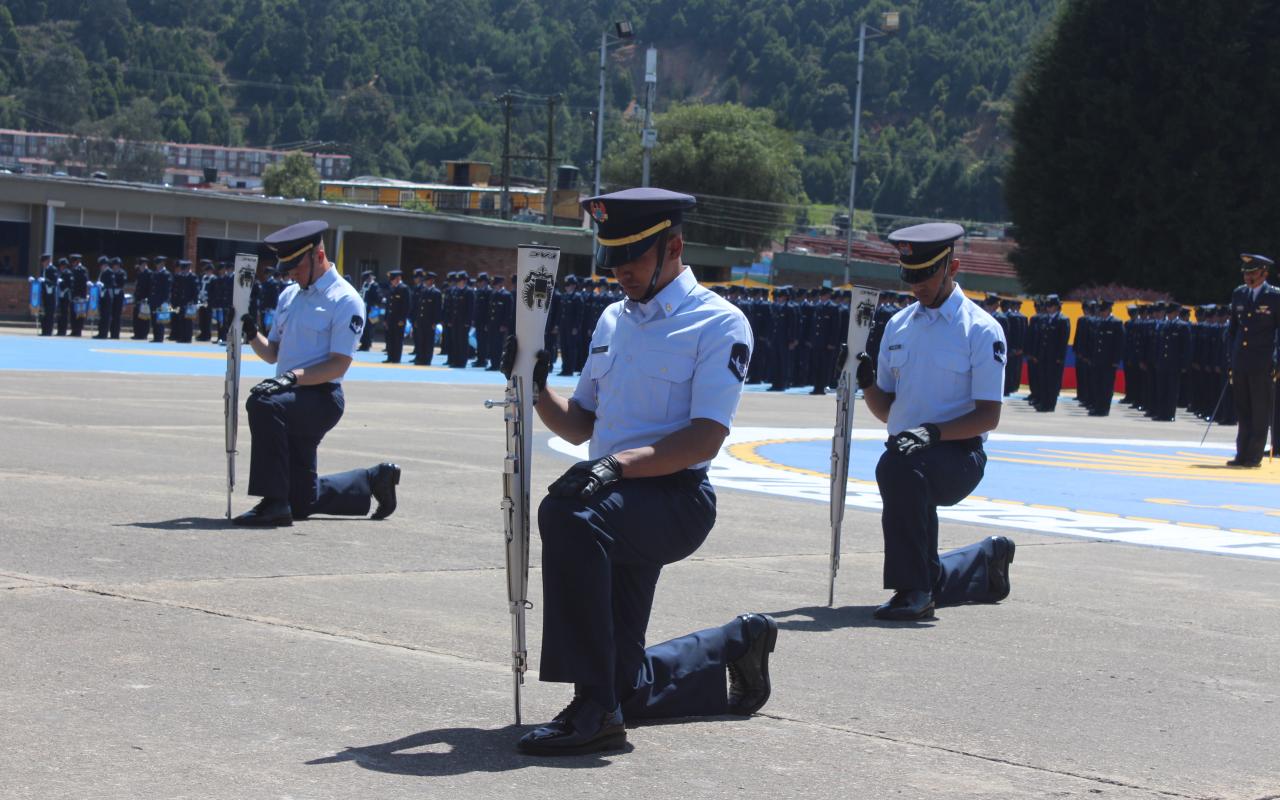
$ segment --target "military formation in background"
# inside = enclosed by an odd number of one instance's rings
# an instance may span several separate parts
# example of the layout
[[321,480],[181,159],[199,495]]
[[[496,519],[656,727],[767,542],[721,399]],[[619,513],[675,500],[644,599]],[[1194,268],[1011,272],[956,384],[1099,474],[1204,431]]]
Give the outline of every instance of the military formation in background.
[[[1241,302],[1190,307],[1163,301],[1126,306],[1128,320],[1116,318],[1110,300],[1085,300],[1073,330],[1057,294],[1033,299],[1035,313],[1028,319],[1022,312],[1023,300],[988,294],[980,304],[1002,326],[1008,343],[1005,396],[1020,391],[1025,363],[1029,403],[1037,412],[1055,412],[1071,354],[1074,359],[1078,403],[1092,416],[1107,416],[1113,407],[1118,373],[1124,377],[1122,403],[1157,421],[1173,421],[1179,409],[1207,421],[1235,426],[1240,405],[1233,395],[1231,363],[1248,347],[1241,338],[1258,339],[1247,360],[1260,363],[1274,385],[1278,353],[1275,330],[1250,321],[1272,311],[1268,298],[1280,297],[1280,291],[1264,282],[1261,305],[1237,289]],[[517,288],[506,275],[452,271],[441,282],[435,272],[417,268],[408,283],[399,269],[390,270],[385,284],[367,270],[356,285],[368,312],[359,350],[372,350],[377,329],[384,332],[386,363],[402,363],[408,345],[413,365],[432,366],[438,352],[448,367],[497,370],[503,342],[514,327]],[[756,340],[746,382],[777,392],[805,387],[818,396],[835,386],[836,360],[848,331],[850,291],[829,288],[749,287],[730,285],[712,287],[746,315]],[[132,339],[225,342],[231,325],[232,269],[230,263],[201,259],[197,275],[189,261],[178,259],[172,272],[167,257],[137,258],[132,310]],[[41,335],[80,336],[87,320],[97,316],[97,338],[120,338],[127,276],[120,257],[99,256],[97,281],[93,281],[79,253],[56,259],[45,253],[32,290],[32,305],[39,317]],[[572,376],[582,371],[597,320],[609,304],[625,298],[618,284],[603,279],[567,275],[553,296],[545,347],[560,364],[560,376]],[[269,332],[276,303],[285,284],[275,270],[267,270],[252,291],[251,310]],[[914,301],[910,294],[882,291],[867,346],[874,363],[888,319]],[[1264,413],[1280,414],[1274,395]],[[1270,268],[1266,257],[1253,256],[1252,264]],[[1251,410],[1262,402],[1251,396]]]

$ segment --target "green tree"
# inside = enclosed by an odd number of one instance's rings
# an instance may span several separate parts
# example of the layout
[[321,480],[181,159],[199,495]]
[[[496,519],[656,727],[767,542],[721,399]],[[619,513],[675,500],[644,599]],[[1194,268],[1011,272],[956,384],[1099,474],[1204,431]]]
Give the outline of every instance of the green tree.
[[294,151],[287,154],[283,160],[267,167],[263,174],[263,190],[266,195],[313,200],[319,198],[320,186],[320,177],[311,157],[301,151]]
[[1053,32],[1036,51],[1013,115],[1015,147],[1005,189],[1020,245],[1013,258],[1027,286],[1034,291],[1066,291],[1081,285],[1116,283],[1169,291],[1186,302],[1222,298],[1234,283],[1235,253],[1247,249],[1280,253],[1280,231],[1273,216],[1280,205],[1280,163],[1270,142],[1280,140],[1280,62],[1264,57],[1280,22],[1274,3],[1263,0],[1232,0],[1208,5],[1190,0],[1136,0],[1121,4],[1095,0],[1069,2]]
[[[651,184],[700,196],[699,208],[687,217],[686,231],[691,240],[705,243],[760,248],[785,232],[794,219],[794,204],[801,198],[800,162],[803,150],[789,134],[777,126],[772,112],[734,104],[710,105],[677,105],[654,121],[661,138],[652,155]],[[629,144],[611,151],[614,155],[605,161],[605,175],[614,184],[639,185],[641,174],[641,147],[634,131]]]

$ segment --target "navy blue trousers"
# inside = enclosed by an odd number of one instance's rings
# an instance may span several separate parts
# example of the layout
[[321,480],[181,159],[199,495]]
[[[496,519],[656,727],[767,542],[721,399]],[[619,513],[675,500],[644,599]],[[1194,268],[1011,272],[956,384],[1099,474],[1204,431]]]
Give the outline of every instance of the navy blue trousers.
[[340,384],[331,383],[303,387],[269,396],[251,394],[246,403],[252,442],[248,495],[289,501],[295,519],[317,514],[363,516],[370,511],[372,493],[369,470],[360,469],[324,476],[317,475],[317,449],[325,434],[337,424],[344,411],[344,395]]
[[657,581],[663,566],[683,559],[697,550],[714,525],[716,510],[715,494],[703,471],[686,471],[661,478],[625,479],[585,501],[547,496],[539,506],[539,526],[543,547],[543,633],[540,680],[575,684],[575,690],[610,709],[621,701],[624,716],[633,719],[724,714],[727,709],[726,665],[745,653],[750,638],[741,619],[646,648],[645,637]]
[[938,525],[937,506],[953,506],[969,495],[982,479],[987,458],[978,439],[963,442],[943,441],[907,457],[886,449],[875,471],[883,502],[882,523],[885,550],[884,589],[931,591],[937,606],[993,601],[988,586],[987,565],[994,554],[990,539],[940,555],[938,551]]

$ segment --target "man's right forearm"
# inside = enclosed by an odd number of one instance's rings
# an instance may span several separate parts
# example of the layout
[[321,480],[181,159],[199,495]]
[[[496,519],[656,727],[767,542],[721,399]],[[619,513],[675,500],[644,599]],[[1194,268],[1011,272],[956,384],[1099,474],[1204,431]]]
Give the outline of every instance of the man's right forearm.
[[277,353],[271,343],[259,332],[248,342],[257,356],[267,363],[274,364],[277,359]]
[[874,416],[882,422],[887,422],[891,405],[895,396],[879,389],[874,383],[862,390],[864,400]]
[[554,433],[572,444],[580,444],[590,439],[594,428],[595,416],[570,400],[555,393],[549,386],[540,391],[537,403],[534,407],[542,423]]

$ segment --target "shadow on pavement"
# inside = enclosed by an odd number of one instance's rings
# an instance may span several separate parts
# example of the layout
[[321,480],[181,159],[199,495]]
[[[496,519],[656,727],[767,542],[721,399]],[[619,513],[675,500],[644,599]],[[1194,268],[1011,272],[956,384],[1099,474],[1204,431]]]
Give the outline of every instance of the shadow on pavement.
[[766,612],[776,620],[779,629],[809,632],[829,632],[842,629],[859,628],[916,629],[933,627],[935,620],[924,620],[916,622],[896,622],[877,620],[871,616],[877,606],[863,605],[832,608],[824,606],[809,606],[780,611]]
[[622,750],[574,757],[539,757],[522,755],[515,751],[515,743],[524,729],[511,726],[502,729],[448,728],[414,734],[387,743],[347,748],[335,755],[304,762],[308,765],[321,765],[352,761],[363,768],[384,773],[425,777],[460,775],[475,772],[502,772],[537,766],[577,769],[608,766],[611,756],[630,752],[632,747],[629,743]]
[[222,517],[213,518],[193,517],[183,517],[168,520],[149,522],[118,523],[113,527],[133,527],[149,529],[180,531],[213,530],[220,530],[236,528],[232,521]]

